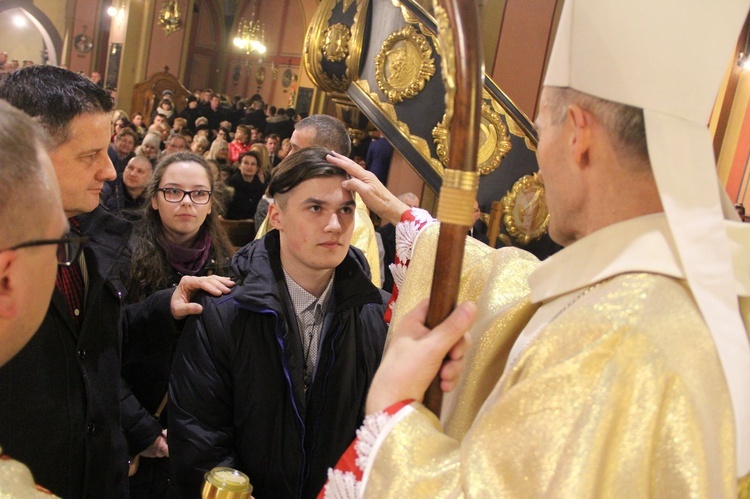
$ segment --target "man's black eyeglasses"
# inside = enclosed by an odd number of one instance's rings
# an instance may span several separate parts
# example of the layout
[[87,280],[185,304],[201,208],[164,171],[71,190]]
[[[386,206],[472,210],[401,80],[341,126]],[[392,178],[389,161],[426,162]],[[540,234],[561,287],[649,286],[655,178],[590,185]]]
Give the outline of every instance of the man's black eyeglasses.
[[89,239],[87,236],[80,236],[69,234],[60,239],[34,240],[25,242],[9,248],[11,250],[16,250],[24,248],[46,245],[57,245],[57,257],[58,265],[69,266],[77,259],[83,246]]
[[209,202],[212,192],[208,190],[199,190],[187,191],[177,188],[161,188],[157,190],[162,191],[165,201],[172,203],[180,203],[184,198],[187,195],[193,203],[200,205],[204,205]]

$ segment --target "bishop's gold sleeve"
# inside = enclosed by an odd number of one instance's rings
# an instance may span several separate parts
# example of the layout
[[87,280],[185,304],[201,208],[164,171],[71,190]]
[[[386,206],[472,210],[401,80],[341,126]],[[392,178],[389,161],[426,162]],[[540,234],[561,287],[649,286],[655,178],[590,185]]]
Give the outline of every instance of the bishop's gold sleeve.
[[382,437],[364,472],[365,497],[390,498],[419,497],[481,497],[504,498],[549,497],[582,497],[737,498],[732,408],[714,344],[683,282],[652,274],[624,274],[604,282],[552,320],[494,388],[461,442],[445,435],[436,420],[422,409],[410,413]]

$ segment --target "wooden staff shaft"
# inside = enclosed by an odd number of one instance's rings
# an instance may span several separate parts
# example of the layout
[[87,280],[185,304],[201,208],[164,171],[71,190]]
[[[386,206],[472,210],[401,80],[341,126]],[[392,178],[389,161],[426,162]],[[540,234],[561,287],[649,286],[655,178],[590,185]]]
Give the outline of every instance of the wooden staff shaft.
[[[448,168],[474,173],[476,167],[481,109],[481,95],[483,79],[481,60],[481,45],[477,3],[472,0],[441,0],[440,4],[445,8],[453,32],[455,60],[455,75],[456,89],[449,137]],[[446,186],[445,179],[440,197],[439,215],[449,209],[454,212],[464,210],[464,216],[453,216],[441,220],[433,282],[426,324],[430,329],[443,322],[456,306],[466,236],[469,229],[475,191],[469,196],[463,196],[459,206],[444,207],[442,203],[452,202],[454,198],[446,195],[446,187],[455,191],[456,186]],[[425,394],[424,405],[439,417],[442,403],[442,393],[437,376]]]

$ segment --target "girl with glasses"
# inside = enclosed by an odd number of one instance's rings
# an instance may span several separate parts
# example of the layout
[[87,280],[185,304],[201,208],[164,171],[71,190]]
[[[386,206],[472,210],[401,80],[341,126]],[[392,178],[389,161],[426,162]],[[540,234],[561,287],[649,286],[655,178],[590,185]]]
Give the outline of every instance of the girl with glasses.
[[[126,280],[129,301],[139,301],[156,291],[175,286],[183,275],[231,275],[231,257],[234,251],[220,222],[214,203],[214,178],[206,159],[189,152],[178,152],[167,156],[158,164],[147,187],[146,196],[148,201],[141,218],[136,224],[130,242],[132,257],[129,276]],[[174,344],[161,344],[149,338],[125,340],[123,355],[123,374],[137,400],[152,414],[156,413],[166,394]],[[142,454],[137,472],[130,479],[131,497],[166,497],[169,476],[168,459],[154,459]],[[160,411],[160,423],[166,429],[166,413]]]

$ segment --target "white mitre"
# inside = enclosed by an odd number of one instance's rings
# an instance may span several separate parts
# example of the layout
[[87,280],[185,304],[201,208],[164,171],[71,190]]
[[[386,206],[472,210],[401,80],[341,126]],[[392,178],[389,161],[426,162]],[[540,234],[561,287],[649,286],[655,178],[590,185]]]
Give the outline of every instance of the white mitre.
[[750,472],[750,343],[739,309],[738,296],[748,296],[747,276],[736,277],[731,253],[742,262],[750,261],[750,245],[730,244],[727,229],[748,241],[741,224],[724,222],[723,199],[718,182],[711,137],[707,125],[720,84],[747,15],[750,0],[715,0],[708,2],[693,0],[566,0],[546,75],[544,86],[567,87],[604,99],[643,109],[649,154],[660,195],[689,285],[713,337],[731,395],[736,423],[738,477]]

